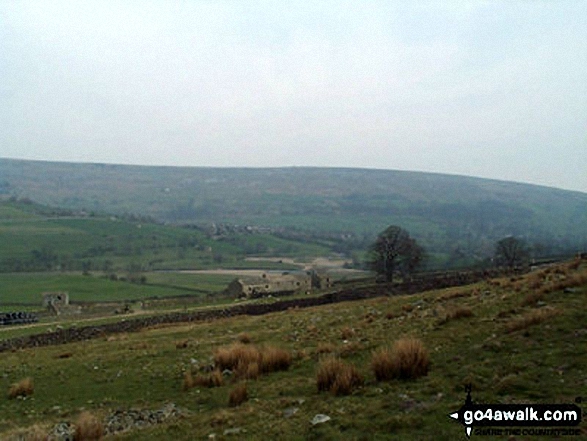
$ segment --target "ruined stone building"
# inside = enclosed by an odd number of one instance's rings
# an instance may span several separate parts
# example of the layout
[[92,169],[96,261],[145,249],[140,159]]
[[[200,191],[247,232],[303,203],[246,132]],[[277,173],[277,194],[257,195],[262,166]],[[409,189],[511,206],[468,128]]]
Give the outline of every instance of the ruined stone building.
[[42,292],[43,303],[43,307],[47,308],[48,311],[56,315],[78,313],[79,313],[81,308],[70,305],[69,296],[68,292]]

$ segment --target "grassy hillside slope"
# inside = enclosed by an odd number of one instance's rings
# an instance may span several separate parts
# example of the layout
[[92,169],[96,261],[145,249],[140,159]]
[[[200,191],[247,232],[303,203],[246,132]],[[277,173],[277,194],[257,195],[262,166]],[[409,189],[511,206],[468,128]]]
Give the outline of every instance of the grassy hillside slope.
[[[181,409],[181,417],[171,417],[162,423],[115,434],[109,439],[130,440],[256,439],[393,440],[433,439],[438,440],[466,439],[462,426],[447,417],[465,402],[464,384],[472,384],[475,403],[571,403],[586,389],[587,343],[587,312],[584,307],[587,290],[587,264],[575,262],[539,270],[520,277],[491,280],[470,286],[304,309],[294,309],[281,313],[149,329],[137,333],[106,336],[100,340],[5,353],[0,360],[0,389],[8,391],[11,384],[31,378],[20,398],[0,397],[0,438],[13,439],[24,432],[41,436],[61,421],[105,428],[118,415],[130,415],[129,409],[159,409],[172,403]],[[246,347],[254,345],[266,354],[270,345],[292,355],[287,369],[254,376],[251,370],[246,385],[249,399],[235,407],[229,406],[229,396],[243,380],[236,380],[236,371],[208,385],[186,383],[188,371],[196,378],[208,378],[207,367],[239,341]],[[411,380],[395,379],[377,382],[370,365],[373,351],[389,346],[404,335],[419,338],[427,349],[431,363],[428,375]],[[320,363],[332,355],[353,366],[364,381],[340,396],[317,388],[317,371]],[[314,426],[311,421],[318,413],[330,416],[330,420]],[[578,439],[587,436],[587,428],[583,422]],[[538,441],[553,437],[531,437]],[[83,411],[91,413],[78,420]]]
[[[0,199],[0,271],[45,271],[49,270],[122,271],[133,273],[157,269],[200,268],[224,266],[231,267],[251,265],[243,260],[246,255],[264,256],[321,256],[331,253],[328,247],[309,243],[302,243],[266,234],[235,232],[212,238],[209,234],[197,229],[158,224],[143,220],[119,218],[112,216],[91,216],[86,213],[53,208],[26,201],[15,201]],[[274,264],[276,268],[288,268],[283,265]]]
[[57,163],[0,159],[0,191],[7,195],[26,197],[47,204],[80,210],[114,213],[137,213],[176,223],[257,225],[314,232],[349,233],[363,246],[389,224],[398,224],[406,228],[433,253],[444,254],[444,259],[475,258],[489,255],[496,240],[508,235],[524,236],[528,241],[552,245],[556,249],[574,249],[587,246],[587,194],[531,185],[458,176],[398,171],[312,168],[240,169],[123,166],[119,165]]

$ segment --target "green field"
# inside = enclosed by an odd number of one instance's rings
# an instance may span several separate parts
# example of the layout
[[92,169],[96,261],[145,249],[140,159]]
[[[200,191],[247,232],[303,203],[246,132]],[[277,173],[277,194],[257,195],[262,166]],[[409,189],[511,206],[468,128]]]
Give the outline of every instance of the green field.
[[[122,219],[112,216],[88,216],[80,214],[52,214],[49,208],[40,205],[0,199],[0,272],[63,271],[101,271],[105,273],[125,271],[134,273],[155,270],[216,268],[220,267],[237,268],[252,267],[243,259],[247,256],[284,256],[302,259],[332,254],[332,250],[328,244],[295,241],[267,234],[232,231],[212,237],[200,229],[163,225],[157,223]],[[271,268],[292,269],[286,265],[273,265]]]
[[[586,387],[587,346],[585,342],[587,265],[577,268],[567,264],[518,277],[497,279],[465,287],[301,309],[254,317],[243,317],[149,329],[131,334],[119,334],[87,342],[9,352],[0,356],[0,388],[7,390],[11,384],[29,376],[34,382],[34,393],[24,399],[0,398],[0,435],[4,440],[24,431],[44,433],[60,421],[75,422],[84,409],[104,421],[113,411],[160,408],[171,402],[183,409],[184,416],[110,438],[119,440],[206,439],[213,433],[217,439],[352,440],[370,439],[445,440],[465,439],[463,426],[447,417],[465,402],[464,384],[472,384],[475,403],[573,403]],[[246,382],[249,399],[237,407],[228,407],[228,395],[238,383],[228,375],[219,387],[197,387],[181,390],[185,370],[203,373],[217,349],[234,343],[244,332],[255,346],[275,345],[291,353],[293,359],[288,370],[264,375]],[[428,351],[431,363],[428,375],[412,380],[377,381],[370,367],[372,352],[408,335],[421,339]],[[365,381],[347,396],[317,391],[316,374],[320,361],[334,354],[355,367]],[[309,422],[318,414],[328,415],[331,420],[314,426]],[[578,427],[582,434],[574,440],[587,436],[585,422]],[[536,436],[533,440],[553,439]],[[228,435],[232,429],[239,435]]]
[[0,308],[6,308],[10,305],[41,306],[42,292],[59,291],[68,291],[71,302],[120,302],[159,298],[183,296],[197,296],[216,293],[222,291],[235,276],[167,273],[145,273],[146,283],[138,284],[121,281],[113,281],[106,277],[100,276],[86,276],[74,274],[45,273],[10,274],[0,274]]

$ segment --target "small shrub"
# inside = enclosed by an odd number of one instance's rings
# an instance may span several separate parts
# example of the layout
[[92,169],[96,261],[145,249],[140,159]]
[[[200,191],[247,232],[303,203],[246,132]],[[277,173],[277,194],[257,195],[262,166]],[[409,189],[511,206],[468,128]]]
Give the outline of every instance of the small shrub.
[[75,430],[74,440],[77,441],[96,440],[100,440],[103,436],[104,432],[104,428],[100,420],[89,412],[82,412],[79,417],[75,425],[76,429]]
[[395,342],[391,348],[387,348],[381,349],[373,354],[371,362],[371,367],[378,381],[384,381],[392,379],[415,379],[419,377],[427,375],[429,369],[430,363],[428,352],[420,340],[413,338],[404,338]]
[[238,406],[248,400],[248,395],[247,388],[245,383],[242,383],[234,387],[230,393],[229,398],[229,406],[234,407]]
[[353,389],[363,384],[363,379],[354,366],[345,362],[338,358],[334,357],[329,357],[321,362],[317,371],[317,387],[319,392],[325,391],[329,391],[336,395],[346,395],[351,393]]
[[8,398],[13,399],[20,396],[25,397],[33,394],[34,390],[34,386],[33,381],[30,377],[28,377],[21,380],[17,383],[12,384],[8,392]]

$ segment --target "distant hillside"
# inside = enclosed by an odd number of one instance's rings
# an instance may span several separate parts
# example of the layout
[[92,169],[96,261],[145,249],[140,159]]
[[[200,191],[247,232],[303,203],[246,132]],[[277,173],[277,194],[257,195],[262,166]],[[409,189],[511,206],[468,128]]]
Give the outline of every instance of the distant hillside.
[[250,225],[271,227],[297,239],[314,234],[347,234],[349,249],[359,249],[390,223],[402,225],[422,242],[433,255],[446,261],[480,259],[489,255],[496,240],[507,235],[522,236],[530,242],[543,244],[553,252],[587,247],[587,194],[531,185],[459,176],[413,172],[355,169],[303,168],[252,169],[230,168],[158,167],[62,163],[0,159],[0,194],[11,195],[65,208],[108,213],[135,213],[172,223]]

